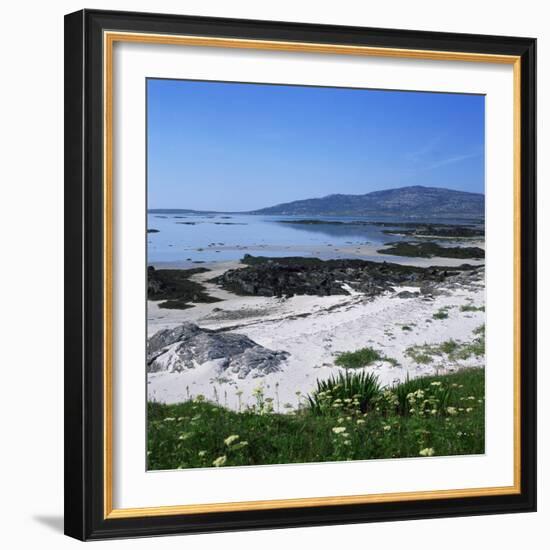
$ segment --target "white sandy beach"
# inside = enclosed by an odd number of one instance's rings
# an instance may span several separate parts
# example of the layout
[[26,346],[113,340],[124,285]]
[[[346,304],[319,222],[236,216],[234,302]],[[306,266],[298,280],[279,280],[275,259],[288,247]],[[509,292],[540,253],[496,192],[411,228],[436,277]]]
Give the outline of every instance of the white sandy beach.
[[[162,329],[175,327],[184,322],[193,322],[202,328],[221,329],[245,335],[257,343],[272,350],[282,350],[290,354],[281,371],[256,378],[250,376],[240,379],[228,371],[219,372],[216,362],[210,362],[182,372],[157,372],[148,374],[148,399],[168,403],[180,402],[199,394],[236,410],[254,401],[253,390],[261,385],[267,397],[273,398],[275,410],[282,412],[295,408],[314,387],[316,380],[326,378],[342,371],[333,364],[337,353],[352,351],[368,346],[397,361],[397,367],[386,361],[380,361],[364,369],[376,373],[383,384],[391,384],[410,376],[447,372],[462,367],[483,365],[483,358],[473,358],[451,364],[436,356],[431,364],[418,365],[404,351],[412,345],[437,344],[450,339],[467,343],[473,339],[472,331],[484,323],[484,311],[460,311],[460,305],[483,306],[485,301],[484,283],[480,282],[442,288],[442,294],[434,297],[419,296],[411,298],[401,298],[396,295],[403,290],[418,291],[416,287],[395,287],[396,292],[388,292],[370,300],[356,293],[348,296],[297,296],[290,298],[275,298],[239,296],[223,290],[211,283],[206,283],[207,292],[224,301],[208,304],[200,303],[191,308],[180,310],[159,308],[156,302],[148,302],[148,336]],[[399,263],[411,265],[455,265],[467,262],[440,258],[398,258]],[[218,263],[212,271],[192,276],[197,281],[203,283],[226,270],[242,265],[234,262]],[[434,319],[432,315],[443,307],[448,307],[448,319]],[[387,256],[382,256],[385,261],[393,261]],[[403,330],[403,325],[413,330]]]

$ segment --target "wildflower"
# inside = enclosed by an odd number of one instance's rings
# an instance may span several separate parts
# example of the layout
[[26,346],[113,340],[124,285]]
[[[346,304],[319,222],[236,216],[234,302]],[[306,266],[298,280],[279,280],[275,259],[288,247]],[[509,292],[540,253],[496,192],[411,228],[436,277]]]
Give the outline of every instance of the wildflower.
[[452,406],[448,407],[447,408],[447,413],[452,416],[456,415],[457,413],[457,409],[454,407],[450,407]]
[[389,431],[391,430],[391,426],[389,425],[385,425],[383,428],[384,431]]
[[347,440],[345,440],[344,443],[344,445],[350,446],[351,445],[351,441]]
[[201,394],[198,394],[195,398],[195,402],[204,402],[205,400],[205,396]]
[[338,423],[340,424],[344,422],[346,420],[342,417],[339,417],[337,420]]
[[190,438],[194,434],[187,432],[181,434],[178,439],[184,441]]
[[165,420],[163,421],[167,422],[171,422],[177,420],[173,417],[167,417],[163,419]]
[[365,424],[366,421],[363,419],[358,419],[356,422],[358,425]]
[[229,436],[224,440],[224,444],[227,446],[232,446],[230,445],[238,439],[239,439],[239,435],[234,434]]
[[335,434],[341,434],[345,432],[346,431],[346,427],[342,427],[344,426],[340,427],[333,427],[332,430]]
[[347,421],[351,421],[352,419],[353,418],[349,416],[347,417],[346,418]]
[[212,463],[213,466],[218,467],[222,466],[226,463],[227,459],[226,455],[222,455],[222,456],[217,457]]
[[419,455],[422,456],[433,456],[434,454],[434,449],[432,448],[424,448],[419,451]]
[[469,413],[473,411],[473,408],[469,407],[467,409],[466,407],[466,412]]
[[434,386],[441,386],[442,383],[439,381],[434,381],[429,385]]
[[198,456],[202,458],[202,457],[206,456],[207,452],[206,450],[202,450],[198,452]]
[[262,396],[263,394],[263,387],[260,385],[255,388],[254,387],[253,392],[252,390],[253,395],[258,396]]

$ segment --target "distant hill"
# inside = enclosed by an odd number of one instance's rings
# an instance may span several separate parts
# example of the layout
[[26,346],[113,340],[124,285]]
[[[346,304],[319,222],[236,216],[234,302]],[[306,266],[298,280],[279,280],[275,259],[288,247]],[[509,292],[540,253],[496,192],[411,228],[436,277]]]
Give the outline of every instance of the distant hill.
[[284,203],[254,211],[253,214],[278,215],[332,215],[336,216],[377,214],[378,215],[393,215],[417,217],[484,217],[485,203],[485,198],[483,194],[466,192],[440,188],[416,186],[399,188],[373,192],[362,195],[354,195],[334,194],[319,198],[307,199]]

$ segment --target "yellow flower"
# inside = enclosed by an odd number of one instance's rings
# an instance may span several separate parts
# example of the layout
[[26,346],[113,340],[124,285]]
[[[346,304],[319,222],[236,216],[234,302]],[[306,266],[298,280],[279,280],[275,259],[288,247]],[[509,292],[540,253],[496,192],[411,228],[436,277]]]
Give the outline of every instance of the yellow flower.
[[424,448],[419,451],[419,455],[422,456],[433,456],[434,454],[434,449],[432,448]]
[[222,455],[217,458],[212,462],[213,466],[218,467],[222,466],[226,463],[227,459],[226,455]]

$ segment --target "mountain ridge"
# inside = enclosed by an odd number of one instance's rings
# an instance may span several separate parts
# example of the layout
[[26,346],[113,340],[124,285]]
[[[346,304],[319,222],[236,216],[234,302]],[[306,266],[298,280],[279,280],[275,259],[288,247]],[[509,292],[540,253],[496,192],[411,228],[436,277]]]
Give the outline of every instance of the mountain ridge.
[[304,199],[282,203],[256,210],[235,212],[227,211],[180,209],[149,209],[148,212],[157,214],[166,213],[239,214],[315,216],[319,215],[332,216],[393,215],[411,217],[484,217],[485,209],[485,194],[449,189],[416,185],[375,191],[359,195],[337,193],[316,198]]
[[293,215],[364,215],[369,214],[386,215],[429,216],[439,217],[444,216],[484,216],[485,204],[485,196],[480,193],[474,193],[449,189],[417,185],[413,186],[375,191],[361,195],[333,194],[323,197],[287,202],[249,212],[254,214]]

